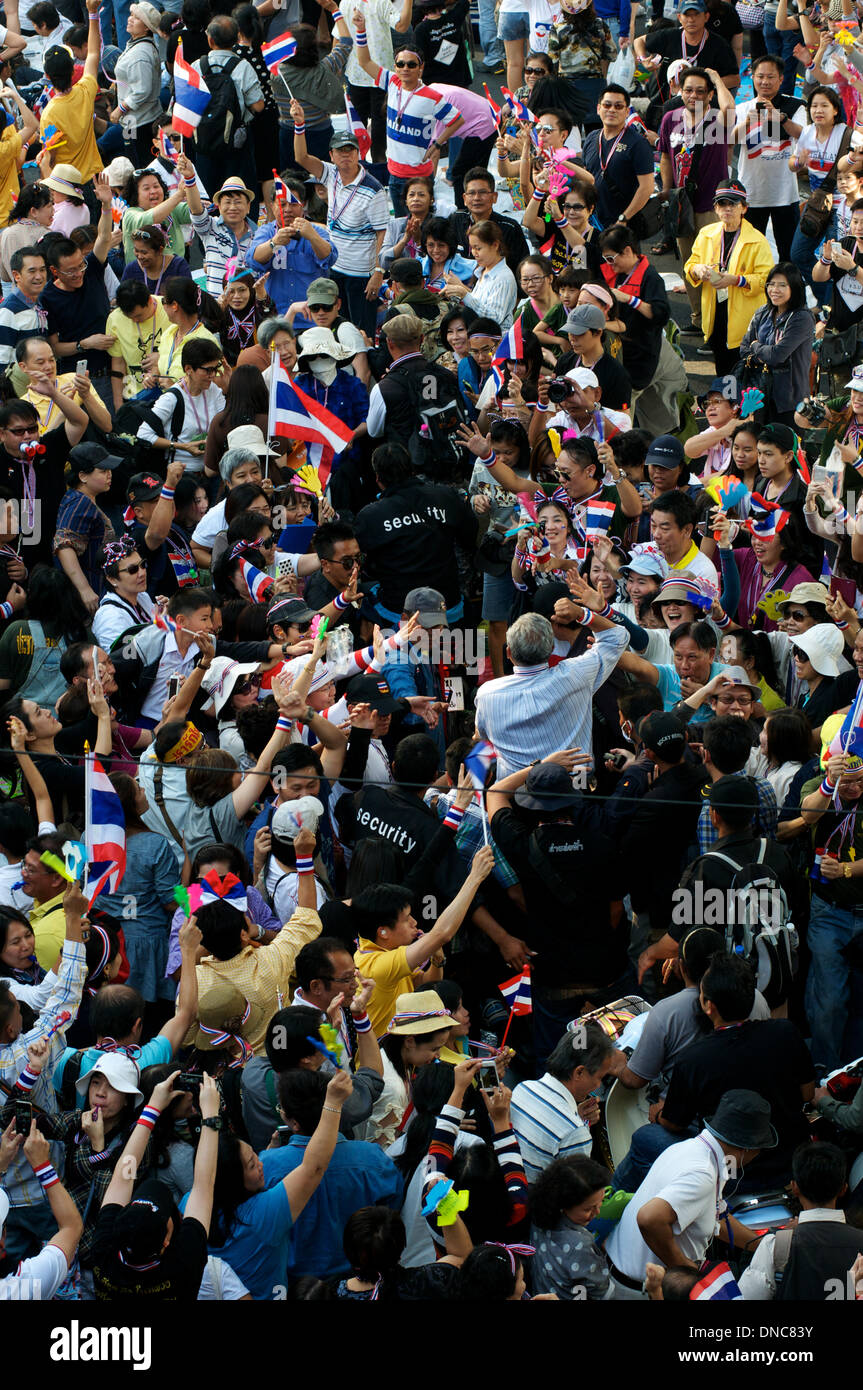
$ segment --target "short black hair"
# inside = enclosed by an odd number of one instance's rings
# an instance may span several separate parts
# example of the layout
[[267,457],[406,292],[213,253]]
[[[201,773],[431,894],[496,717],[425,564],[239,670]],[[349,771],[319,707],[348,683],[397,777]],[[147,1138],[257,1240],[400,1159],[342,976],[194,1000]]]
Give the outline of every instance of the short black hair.
[[723,1022],[728,1023],[745,1021],[750,1017],[755,1001],[755,975],[749,963],[739,956],[721,952],[713,955],[701,981],[701,991],[705,1000],[714,1004]]
[[[702,738],[703,745],[711,760],[723,776],[741,772],[747,762],[752,751],[752,742],[747,721],[732,715],[721,715],[710,720],[704,727]],[[730,812],[732,808],[723,808],[723,819],[727,819],[726,810]],[[746,812],[747,819],[751,819],[751,813]]]
[[323,1020],[320,1011],[313,1007],[299,1005],[281,1009],[274,1014],[267,1027],[265,1039],[265,1050],[271,1066],[277,1074],[299,1066],[301,1060],[314,1056],[318,1050],[308,1039],[316,1036]]
[[201,931],[204,945],[208,953],[220,960],[230,960],[239,953],[242,948],[241,934],[246,924],[244,914],[226,902],[221,900],[202,905],[196,912],[196,921]]
[[329,1078],[320,1072],[302,1069],[293,1069],[279,1074],[277,1088],[280,1105],[286,1119],[296,1122],[300,1135],[310,1136],[319,1124],[326,1095]]
[[332,559],[335,547],[338,543],[356,539],[355,529],[345,521],[334,520],[320,524],[313,533],[311,540],[312,547],[319,558],[328,560]]
[[129,1036],[138,1020],[143,1019],[146,1005],[143,997],[137,989],[124,984],[107,983],[100,988],[89,1004],[89,1029],[95,1038],[107,1037],[119,1040]]
[[651,515],[658,511],[671,514],[680,530],[689,524],[694,530],[697,520],[697,510],[694,502],[687,494],[678,490],[671,490],[653,499],[650,505]]
[[557,1227],[565,1210],[581,1204],[596,1191],[604,1189],[609,1183],[611,1175],[607,1169],[587,1156],[579,1154],[555,1159],[541,1172],[530,1192],[529,1201],[531,1224],[542,1230],[551,1230]]
[[465,189],[470,182],[481,180],[486,183],[489,188],[492,192],[496,192],[496,185],[494,177],[486,167],[479,166],[475,166],[465,174],[463,182]]
[[684,638],[690,638],[700,650],[705,651],[715,650],[717,643],[717,636],[716,631],[708,621],[699,619],[679,623],[670,633],[669,640],[672,650]]
[[351,911],[357,936],[372,941],[376,941],[376,933],[381,927],[392,928],[403,911],[411,906],[411,894],[407,888],[396,884],[382,883],[362,890],[351,902]]
[[799,1146],[794,1152],[792,1158],[792,1176],[804,1198],[819,1207],[825,1207],[840,1196],[846,1183],[847,1165],[845,1155],[837,1145],[827,1142],[807,1142]]
[[45,262],[45,252],[36,246],[29,245],[16,250],[12,255],[9,263],[11,272],[21,273],[22,272],[24,260],[28,258],[37,258]]
[[623,717],[636,727],[640,719],[647,715],[664,709],[663,698],[657,686],[644,682],[619,692],[618,697],[618,708]]
[[207,338],[193,338],[183,344],[181,352],[181,367],[199,368],[212,363],[221,361],[221,350],[218,344]]
[[26,846],[33,835],[35,828],[32,817],[22,802],[0,802],[0,845],[11,854],[14,859],[20,859],[26,851]]
[[294,970],[298,985],[305,994],[314,979],[331,980],[332,965],[331,956],[338,952],[349,954],[346,946],[339,938],[333,937],[321,936],[303,946],[295,959]]
[[419,733],[406,736],[397,745],[392,765],[393,778],[395,782],[417,787],[429,784],[437,774],[439,761],[439,753],[437,745],[429,735]]
[[375,476],[383,489],[408,480],[413,476],[414,470],[408,451],[403,445],[396,443],[378,445],[372,455],[372,466]]

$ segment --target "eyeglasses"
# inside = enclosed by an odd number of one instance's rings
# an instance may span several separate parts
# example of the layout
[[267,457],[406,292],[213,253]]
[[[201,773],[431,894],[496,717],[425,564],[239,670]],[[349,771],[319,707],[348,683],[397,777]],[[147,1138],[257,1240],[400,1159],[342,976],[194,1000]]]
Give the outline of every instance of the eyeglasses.
[[524,69],[525,76],[544,76],[549,75],[547,70],[541,66],[526,66]]
[[613,253],[608,255],[603,255],[602,258],[603,262],[607,264],[613,264],[617,257],[617,253]]
[[809,615],[806,611],[788,611],[786,615],[786,619],[798,622],[808,621]]
[[222,364],[220,363],[214,365],[204,366],[198,369],[213,377],[216,375],[222,370]]
[[414,69],[419,68],[420,64],[416,61],[408,61],[396,60],[395,68]]
[[338,985],[349,985],[356,982],[356,974],[352,972],[351,974],[338,977],[321,977],[322,983]]
[[253,689],[259,689],[261,685],[261,680],[260,676],[252,676],[235,685],[232,693],[236,695],[243,695],[251,693]]
[[808,654],[802,649],[796,646],[792,646],[792,655],[794,659],[803,662],[808,662],[810,658]]
[[145,571],[147,567],[145,562],[139,562],[131,565],[124,569],[118,569],[118,575],[127,574],[133,577],[143,570]]
[[583,210],[586,210],[586,205],[582,203],[574,203],[571,202],[565,203],[562,206],[564,212],[571,212]]
[[63,269],[58,269],[58,275],[63,278],[74,278],[79,275],[83,275],[86,269],[86,264],[82,261],[79,266]]
[[735,704],[743,706],[750,706],[753,702],[751,694],[724,693],[717,696],[717,702],[725,704]]
[[542,283],[545,277],[540,275],[536,276],[530,276],[522,275],[521,282],[523,286],[532,285],[537,285]]
[[604,101],[600,104],[602,110],[615,111],[623,111],[627,110],[626,104],[620,103],[616,103]]
[[34,424],[18,427],[8,427],[6,432],[16,437],[22,437],[28,434],[37,434],[39,430],[38,424]]

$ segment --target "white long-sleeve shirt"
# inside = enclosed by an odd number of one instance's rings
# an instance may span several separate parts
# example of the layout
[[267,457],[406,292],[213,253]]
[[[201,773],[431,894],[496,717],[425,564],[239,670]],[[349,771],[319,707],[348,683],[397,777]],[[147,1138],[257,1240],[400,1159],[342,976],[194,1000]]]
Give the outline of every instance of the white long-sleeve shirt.
[[461,300],[464,305],[473,309],[478,316],[489,317],[499,324],[502,331],[506,332],[512,324],[514,311],[518,297],[515,279],[505,260],[502,260],[492,268],[479,270],[476,286]]

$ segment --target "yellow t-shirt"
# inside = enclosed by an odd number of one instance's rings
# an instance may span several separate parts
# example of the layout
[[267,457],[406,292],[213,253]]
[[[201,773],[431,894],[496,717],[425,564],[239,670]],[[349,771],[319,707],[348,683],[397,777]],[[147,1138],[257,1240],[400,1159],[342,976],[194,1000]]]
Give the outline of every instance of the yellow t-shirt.
[[0,227],[6,227],[13,202],[13,197],[17,196],[20,188],[19,173],[19,161],[22,150],[21,134],[12,126],[7,126],[0,136]]
[[56,964],[65,940],[66,922],[63,906],[63,892],[43,904],[34,904],[28,914],[30,924],[35,936],[35,952],[39,965],[47,971],[52,970]]
[[[56,403],[48,398],[37,393],[28,388],[22,397],[34,406],[39,416],[39,429],[41,435],[63,423],[65,418]],[[73,382],[75,373],[59,374],[56,380],[57,387],[61,389],[68,383]],[[76,404],[80,406],[83,402],[79,394],[76,390],[69,398]]]
[[186,342],[196,339],[207,339],[218,345],[219,355],[223,355],[220,339],[199,322],[181,341],[178,347],[174,347],[177,330],[176,324],[171,324],[166,332],[162,335],[159,356],[159,375],[169,377],[176,382],[183,376],[182,360],[182,349]]
[[363,976],[374,981],[375,987],[368,1005],[368,1012],[376,1038],[383,1037],[396,1011],[396,1002],[399,995],[415,991],[413,973],[407,961],[406,947],[399,947],[391,951],[383,950],[373,942],[359,937],[359,947],[354,957],[355,964]]
[[73,165],[80,173],[84,184],[104,167],[97,145],[93,121],[95,101],[98,93],[98,84],[94,77],[85,74],[71,88],[69,92],[58,95],[51,99],[41,114],[40,131],[44,136],[45,127],[54,124],[65,136],[65,142],[57,151],[57,162]]
[[152,318],[141,323],[132,322],[120,309],[114,309],[107,319],[105,333],[115,337],[116,341],[111,351],[112,356],[122,358],[126,366],[127,374],[123,387],[123,399],[130,399],[142,389],[141,361],[143,357],[153,351],[159,352],[164,334],[173,328],[160,298],[155,296],[156,310]]

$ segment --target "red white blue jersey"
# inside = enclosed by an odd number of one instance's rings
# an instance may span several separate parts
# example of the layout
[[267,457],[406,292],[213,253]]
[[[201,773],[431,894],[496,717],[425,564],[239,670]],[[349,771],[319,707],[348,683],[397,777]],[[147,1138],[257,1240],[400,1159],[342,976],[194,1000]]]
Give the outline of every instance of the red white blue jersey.
[[432,86],[420,85],[414,92],[405,92],[399,77],[386,68],[380,68],[376,85],[387,92],[386,120],[387,124],[387,163],[389,172],[396,177],[431,176],[433,172],[432,162],[423,158],[435,136],[435,127],[438,122],[447,125],[458,117],[458,113],[445,97]]

